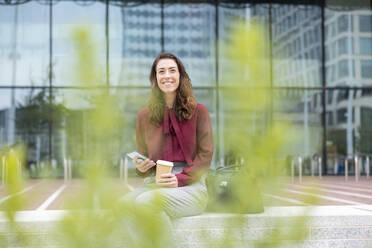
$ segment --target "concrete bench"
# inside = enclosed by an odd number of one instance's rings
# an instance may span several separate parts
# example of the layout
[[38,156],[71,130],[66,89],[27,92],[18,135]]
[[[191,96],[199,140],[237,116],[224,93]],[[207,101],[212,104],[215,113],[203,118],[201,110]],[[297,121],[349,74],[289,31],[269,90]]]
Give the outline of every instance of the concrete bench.
[[[357,205],[353,206],[335,206],[301,207],[275,207],[267,208],[263,214],[242,215],[213,213],[206,213],[202,215],[182,218],[174,221],[174,229],[175,237],[180,248],[215,247],[223,247],[224,237],[229,234],[231,247],[255,247],[256,242],[260,240],[267,240],[279,224],[279,231],[284,233],[292,227],[296,227],[296,222],[300,216],[307,216],[307,225],[300,232],[309,232],[305,242],[297,242],[288,236],[281,247],[320,247],[324,248],[351,247],[372,247],[372,205]],[[56,224],[66,212],[62,211],[21,211],[16,214],[16,223],[27,235],[31,245],[38,247],[58,247],[55,241],[51,239],[49,234]],[[8,228],[8,222],[3,214],[0,217],[0,235],[12,238]]]
[[363,205],[359,206],[322,206],[309,208],[303,207],[276,207],[266,208],[265,213],[248,215],[220,214],[207,213],[200,216],[189,217],[181,219],[175,222],[176,235],[182,248],[197,247],[218,247],[217,245],[224,241],[223,238],[230,232],[229,236],[234,247],[254,247],[258,240],[267,240],[277,226],[284,234],[286,229],[298,226],[296,223],[300,217],[306,215],[307,223],[304,232],[308,231],[308,236],[305,242],[297,242],[294,240],[286,240],[281,247],[320,247],[324,248],[345,247],[372,247],[372,205]]

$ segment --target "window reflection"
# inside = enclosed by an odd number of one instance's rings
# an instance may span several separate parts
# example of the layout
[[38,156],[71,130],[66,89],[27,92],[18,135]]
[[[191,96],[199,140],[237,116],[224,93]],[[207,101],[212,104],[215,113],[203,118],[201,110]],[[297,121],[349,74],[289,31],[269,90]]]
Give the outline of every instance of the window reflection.
[[294,128],[288,132],[288,135],[296,140],[291,147],[292,155],[301,154],[308,156],[321,152],[322,128],[321,121],[322,105],[320,104],[322,95],[320,91],[314,90],[286,90],[275,90],[274,93],[273,103],[274,119],[276,121],[288,121]]
[[48,17],[48,6],[41,5],[36,2],[30,2],[25,4],[9,6],[0,5],[0,85],[6,85],[39,86],[48,85],[49,42]]
[[[51,103],[52,99],[49,95],[49,88],[44,88],[42,89],[22,89],[0,90],[1,101],[0,118],[0,146],[10,145],[21,142],[25,145],[27,153],[26,154],[26,159],[27,163],[36,163],[37,161],[48,160],[50,153],[50,136],[49,129],[52,123],[52,117],[56,121],[55,126],[58,127],[61,119],[56,117],[60,117],[63,111],[60,106]],[[52,132],[52,137],[55,138],[58,136],[58,132]]]
[[212,85],[215,81],[215,65],[214,61],[215,47],[215,7],[208,4],[187,5],[183,4],[172,4],[164,8],[164,49],[177,55],[183,62],[194,86]]
[[[123,8],[110,6],[110,35],[115,32],[117,45],[109,51],[111,52],[113,59],[110,58],[112,85],[128,85],[145,86],[149,85],[148,77],[152,63],[157,54],[161,51],[161,44],[162,40],[161,35],[161,11],[160,4],[143,4],[138,6],[129,8]],[[113,14],[111,17],[111,11]]]
[[[71,73],[73,70],[74,59],[76,56],[71,37],[73,29],[82,24],[88,24],[92,35],[93,41],[97,46],[98,51],[95,51],[98,56],[97,63],[103,68],[105,68],[105,54],[104,23],[105,5],[98,2],[94,2],[87,6],[82,6],[75,3],[62,1],[53,6],[53,53],[54,75],[54,80],[53,84],[59,86],[76,86],[76,82],[71,82]],[[102,69],[102,74],[106,71]]]
[[[301,86],[305,87],[314,86],[319,86],[321,83],[319,79],[321,78],[320,74],[321,46],[320,8],[316,7],[288,5],[272,5],[274,10],[272,26],[273,32],[272,38],[274,61],[274,85],[281,86]],[[285,8],[287,11],[280,11]],[[294,81],[294,84],[289,83]],[[329,59],[329,53],[327,57]]]
[[372,55],[372,38],[360,38],[360,54],[363,55]]
[[[145,104],[149,90],[137,86],[149,86],[148,74],[154,57],[161,51],[163,41],[165,51],[173,52],[182,59],[195,87],[195,94],[198,100],[207,106],[215,123],[217,114],[216,105],[220,105],[221,125],[230,117],[239,118],[254,124],[256,129],[267,120],[267,116],[238,116],[243,110],[231,103],[223,102],[223,97],[216,103],[216,95],[222,92],[216,92],[216,65],[218,65],[219,84],[232,82],[223,80],[233,71],[225,57],[224,47],[231,45],[230,31],[234,28],[235,20],[244,21],[254,20],[269,21],[269,6],[272,11],[272,23],[273,73],[274,86],[294,86],[302,89],[284,90],[274,88],[274,93],[283,96],[286,101],[279,101],[277,96],[273,97],[274,106],[273,119],[289,120],[302,129],[303,139],[314,134],[315,140],[301,143],[293,150],[301,154],[319,152],[319,145],[324,137],[331,150],[342,156],[356,152],[371,153],[371,126],[372,106],[371,89],[353,90],[347,87],[372,87],[372,14],[370,10],[337,11],[326,9],[325,30],[325,45],[321,43],[320,7],[280,4],[256,4],[246,8],[230,8],[218,7],[219,23],[215,23],[215,6],[207,4],[189,4],[173,3],[164,5],[164,19],[162,24],[160,4],[146,4],[133,7],[109,6],[109,64],[111,85],[130,85],[136,89],[111,89],[121,107],[127,122],[128,132],[119,137],[114,148],[119,153],[135,146],[133,134],[136,114],[139,108]],[[66,76],[71,64],[73,53],[69,38],[69,30],[81,20],[90,22],[102,49],[98,52],[102,58],[106,58],[105,41],[105,4],[93,0],[85,7],[70,1],[61,1],[53,6],[53,35],[49,37],[49,6],[40,4],[40,0],[14,6],[0,5],[0,85],[10,89],[0,89],[0,144],[5,144],[24,139],[30,147],[29,161],[47,158],[49,151],[49,143],[53,141],[52,151],[53,159],[59,159],[69,150],[62,135],[56,133],[48,134],[48,121],[44,118],[49,112],[30,114],[41,110],[49,96],[44,94],[38,104],[26,104],[25,98],[30,95],[31,88],[10,90],[12,86],[49,86],[49,56],[53,57],[54,75],[52,86],[65,86],[73,84]],[[61,90],[53,87],[55,107],[61,104],[71,116],[60,121],[57,109],[54,118],[55,130],[76,132],[76,137],[85,143],[76,151],[84,151],[88,145],[84,132],[84,125],[76,126],[74,122],[83,124],[84,114],[93,107],[86,99],[89,91],[77,90]],[[310,87],[321,88],[321,73],[322,45],[326,47],[326,86],[330,88],[324,91],[306,90]],[[326,95],[326,111],[327,138],[321,135],[322,96]],[[219,41],[218,61],[216,61],[216,24],[218,29]],[[49,54],[49,38],[53,39],[53,54]],[[34,90],[32,99],[41,94],[41,90]],[[104,69],[107,63],[103,59],[99,61]],[[332,87],[345,87],[345,90],[332,90]],[[29,117],[31,125],[21,124]],[[348,118],[352,115],[352,125],[348,124]],[[351,136],[354,143],[346,145]],[[263,26],[267,35],[269,26]],[[66,126],[57,126],[65,121]],[[250,76],[245,71],[243,76]]]
[[359,18],[359,28],[360,32],[372,32],[372,15],[360,15]]
[[362,78],[371,79],[372,77],[372,59],[370,60],[361,60],[361,76]]

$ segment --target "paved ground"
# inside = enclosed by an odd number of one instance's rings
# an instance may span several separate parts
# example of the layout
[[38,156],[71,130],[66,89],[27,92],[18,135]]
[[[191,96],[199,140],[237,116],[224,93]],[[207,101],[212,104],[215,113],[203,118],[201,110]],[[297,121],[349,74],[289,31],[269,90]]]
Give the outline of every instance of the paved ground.
[[[316,205],[323,206],[346,205],[359,205],[372,204],[372,178],[367,180],[364,176],[356,183],[353,178],[349,178],[349,181],[345,181],[343,176],[334,176],[332,177],[324,177],[321,179],[308,177],[304,177],[302,183],[295,181],[294,183],[284,184],[282,188],[273,192],[265,192],[264,199],[265,206],[297,206]],[[75,200],[80,192],[89,189],[87,183],[82,180],[75,179],[65,184],[63,180],[56,180],[46,179],[42,180],[29,180],[26,184],[23,190],[17,194],[23,196],[23,205],[22,210],[56,210],[67,209],[68,203]],[[117,198],[125,194],[129,189],[124,183],[118,179],[113,179],[106,185],[113,198]],[[4,209],[4,205],[12,196],[7,194],[4,186],[0,186],[0,211]],[[134,187],[137,187],[143,183],[139,178],[130,178],[128,183]]]
[[366,179],[366,177],[360,178],[358,182],[354,182],[354,178],[350,178],[347,182],[343,176],[330,176],[328,177],[323,177],[322,179],[309,177],[304,177],[301,184],[297,181],[288,184],[274,194],[266,193],[264,196],[265,205],[276,206],[290,206],[313,205],[317,205],[321,206],[328,205],[355,205],[372,204],[372,179]]

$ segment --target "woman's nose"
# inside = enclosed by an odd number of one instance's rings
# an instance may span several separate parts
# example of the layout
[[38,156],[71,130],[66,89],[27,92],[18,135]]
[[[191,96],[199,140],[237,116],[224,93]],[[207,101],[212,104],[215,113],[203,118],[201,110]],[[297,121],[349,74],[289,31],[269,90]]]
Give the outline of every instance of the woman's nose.
[[167,77],[165,78],[170,77],[170,75],[169,71],[165,71],[164,77]]

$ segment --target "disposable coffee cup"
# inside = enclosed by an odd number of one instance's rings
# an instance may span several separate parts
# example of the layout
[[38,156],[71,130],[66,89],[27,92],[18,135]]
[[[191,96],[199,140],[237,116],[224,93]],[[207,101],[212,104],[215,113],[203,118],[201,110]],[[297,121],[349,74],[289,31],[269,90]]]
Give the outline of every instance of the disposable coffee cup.
[[156,180],[159,180],[161,175],[171,173],[173,166],[173,162],[166,161],[162,160],[159,160],[155,163],[157,163],[156,168]]

